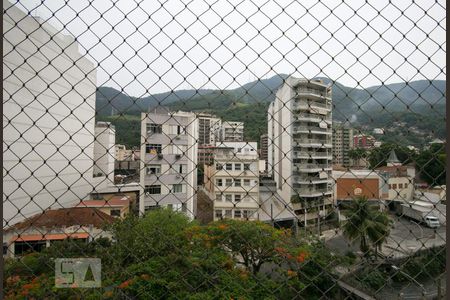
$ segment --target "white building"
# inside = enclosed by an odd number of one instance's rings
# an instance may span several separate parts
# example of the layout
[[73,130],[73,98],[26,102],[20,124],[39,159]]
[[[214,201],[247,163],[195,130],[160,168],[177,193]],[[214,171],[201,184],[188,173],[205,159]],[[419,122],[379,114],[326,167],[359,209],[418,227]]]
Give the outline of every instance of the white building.
[[244,140],[244,122],[226,121],[222,123],[222,124],[219,131],[220,141],[235,142],[240,142]]
[[94,159],[94,177],[106,177],[110,183],[114,183],[114,171],[115,149],[115,127],[109,122],[97,122],[95,129]]
[[221,119],[213,115],[205,113],[202,113],[197,115],[199,122],[199,134],[198,145],[214,145],[219,139],[218,135],[221,127],[222,123]]
[[96,72],[95,65],[80,54],[77,43],[72,36],[64,35],[41,19],[30,16],[4,0],[3,29],[3,138],[3,225],[8,226],[51,207],[68,207],[84,198],[97,187],[97,181],[93,181],[95,98],[96,92]]
[[192,219],[196,213],[197,166],[198,134],[198,119],[194,113],[182,112],[167,112],[141,113],[141,148],[140,183],[141,187],[139,209],[142,215],[144,211],[161,206],[168,207],[185,212]]
[[259,196],[259,161],[256,142],[224,142],[222,143],[217,143],[214,155],[214,164],[210,166],[205,166],[205,189],[211,195],[214,200],[214,220],[225,218],[258,220]]
[[331,126],[332,122],[331,115],[332,106],[331,99],[331,88],[319,80],[297,79],[290,76],[278,91],[274,102],[269,106],[268,115],[268,157],[269,173],[276,182],[278,195],[296,212],[300,221],[317,220],[318,215],[325,216],[330,210],[332,203],[332,180],[331,176],[332,144],[331,136],[332,132]]

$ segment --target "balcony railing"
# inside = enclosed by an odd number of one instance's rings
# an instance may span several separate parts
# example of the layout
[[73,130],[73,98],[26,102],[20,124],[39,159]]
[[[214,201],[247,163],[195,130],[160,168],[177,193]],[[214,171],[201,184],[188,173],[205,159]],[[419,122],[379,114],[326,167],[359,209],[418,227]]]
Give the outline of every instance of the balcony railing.
[[303,157],[307,158],[314,157],[325,157],[323,158],[331,157],[332,155],[331,153],[323,152],[294,152],[294,158],[299,158]]
[[331,134],[332,132],[331,128],[323,128],[316,126],[297,126],[299,127],[294,127],[293,132],[295,133],[306,132],[306,133],[310,131],[314,131],[318,132],[329,133]]
[[294,188],[296,188],[296,192],[301,196],[313,196],[323,194],[328,194],[332,192],[331,189],[327,188],[309,188],[301,187],[300,185],[296,184],[294,184]]
[[331,117],[323,117],[323,115],[307,113],[297,113],[295,116],[297,120],[303,119],[307,120],[305,119],[316,121],[314,122],[326,121],[331,123]]
[[307,164],[297,163],[293,165],[299,169],[320,169],[331,168],[331,165],[327,164]]
[[296,141],[297,144],[332,144],[332,141],[329,139],[305,139],[299,138]]

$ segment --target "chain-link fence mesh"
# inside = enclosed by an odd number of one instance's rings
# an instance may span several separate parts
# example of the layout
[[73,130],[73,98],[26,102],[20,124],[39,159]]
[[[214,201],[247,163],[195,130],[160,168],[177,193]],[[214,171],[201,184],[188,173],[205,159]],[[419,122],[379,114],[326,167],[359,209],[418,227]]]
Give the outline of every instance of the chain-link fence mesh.
[[3,1],[3,218],[4,296],[8,299],[435,299],[445,297],[446,214],[445,155],[445,1],[164,1]]

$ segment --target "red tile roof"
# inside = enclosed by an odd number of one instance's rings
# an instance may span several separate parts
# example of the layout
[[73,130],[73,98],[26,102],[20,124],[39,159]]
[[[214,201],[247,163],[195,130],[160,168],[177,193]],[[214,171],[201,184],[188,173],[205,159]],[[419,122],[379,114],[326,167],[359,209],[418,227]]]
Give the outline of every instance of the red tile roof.
[[107,207],[121,207],[128,206],[130,202],[130,201],[129,197],[125,196],[115,196],[108,200],[87,200],[83,201],[76,205],[76,207],[94,207],[98,208]]
[[66,226],[66,227],[73,226],[85,226],[92,225],[100,229],[103,225],[112,223],[117,219],[95,208],[85,207],[74,207],[72,208],[63,208],[55,210],[47,210],[39,214],[33,216],[6,229],[3,231],[18,230],[25,230],[32,227],[39,227],[54,228]]

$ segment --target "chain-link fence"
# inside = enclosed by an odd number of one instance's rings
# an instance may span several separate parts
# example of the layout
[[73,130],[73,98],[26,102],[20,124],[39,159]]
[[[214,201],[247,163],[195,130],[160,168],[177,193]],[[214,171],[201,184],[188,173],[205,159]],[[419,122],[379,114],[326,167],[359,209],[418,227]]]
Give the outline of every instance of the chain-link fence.
[[423,299],[438,299],[445,296],[446,231],[445,12],[445,1],[164,1],[3,1],[3,24],[3,291],[5,299]]

